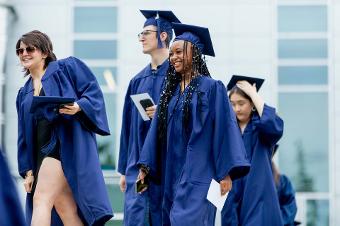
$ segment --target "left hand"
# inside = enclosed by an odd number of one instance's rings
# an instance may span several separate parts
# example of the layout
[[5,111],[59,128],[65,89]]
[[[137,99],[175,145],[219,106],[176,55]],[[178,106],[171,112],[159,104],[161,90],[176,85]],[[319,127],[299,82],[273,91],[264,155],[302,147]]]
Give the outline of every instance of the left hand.
[[76,103],[78,102],[74,102],[73,105],[65,105],[61,108],[59,109],[59,113],[62,114],[73,115],[77,113],[82,110],[81,109],[80,106]]
[[242,81],[238,81],[236,84],[238,88],[239,88],[243,91],[250,97],[252,97],[254,93],[257,93],[256,83],[255,82],[252,86],[248,81],[243,80]]
[[232,181],[229,175],[227,176],[222,180],[220,182],[221,196],[225,195],[228,192],[232,189]]
[[148,117],[152,119],[154,116],[156,111],[157,105],[153,105],[153,106],[146,108],[146,113]]

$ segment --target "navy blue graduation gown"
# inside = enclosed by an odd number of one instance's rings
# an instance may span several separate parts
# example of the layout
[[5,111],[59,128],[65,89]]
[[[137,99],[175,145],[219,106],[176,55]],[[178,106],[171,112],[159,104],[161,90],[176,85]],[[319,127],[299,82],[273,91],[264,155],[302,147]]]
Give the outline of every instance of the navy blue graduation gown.
[[124,225],[142,226],[146,225],[144,223],[149,201],[150,214],[152,225],[159,225],[161,221],[161,212],[159,206],[161,205],[160,190],[159,186],[153,183],[147,191],[141,194],[137,194],[135,191],[135,183],[139,170],[137,164],[141,150],[143,146],[145,138],[150,127],[151,121],[144,121],[133,102],[130,96],[135,94],[148,93],[157,105],[159,100],[163,85],[165,76],[169,66],[168,59],[159,66],[157,70],[152,71],[150,63],[131,80],[127,91],[124,104],[122,125],[120,143],[120,148],[118,166],[118,172],[126,176],[127,189],[125,193],[124,214]]
[[21,205],[18,196],[16,187],[13,179],[8,168],[7,162],[6,162],[1,150],[0,151],[0,226],[26,226]]
[[249,171],[249,163],[246,158],[246,154],[235,116],[228,99],[224,85],[220,82],[206,76],[199,76],[193,80],[198,86],[192,95],[188,128],[183,128],[182,120],[183,116],[183,101],[188,89],[181,94],[179,85],[169,104],[168,109],[167,143],[162,150],[157,150],[157,136],[158,118],[154,119],[144,144],[139,163],[150,167],[150,177],[157,177],[158,163],[156,157],[156,152],[161,151],[163,156],[162,167],[162,182],[164,189],[162,209],[163,213],[163,225],[187,226],[192,225],[205,225],[210,226],[214,224],[216,208],[206,199],[209,186],[212,178],[219,182],[229,174],[234,179],[244,176]]
[[283,121],[275,112],[274,108],[264,105],[263,113],[261,117],[255,113],[245,129],[243,135],[243,139],[247,154],[251,164],[250,172],[247,176],[233,182],[233,186],[232,190],[229,194],[222,213],[222,226],[234,226],[238,225],[247,226],[257,226],[262,225],[279,226],[283,225],[279,204],[271,168],[271,158],[273,147],[281,137],[283,133]]
[[277,190],[277,195],[278,193],[280,207],[283,220],[284,226],[295,226],[294,221],[297,211],[297,207],[295,197],[295,191],[289,179],[286,175],[282,174],[280,174],[279,185],[278,183]]
[[[80,211],[79,213],[85,225],[103,225],[113,215],[106,188],[98,156],[95,133],[102,135],[110,135],[109,131],[103,95],[95,77],[84,63],[73,57],[68,58],[56,61],[50,63],[41,81],[46,96],[51,96],[74,97],[82,110],[73,116],[59,114],[58,109],[54,106],[47,106],[34,113],[30,113],[30,108],[33,96],[32,78],[29,78],[25,85],[19,91],[16,102],[18,115],[18,165],[20,175],[24,177],[26,171],[31,169],[35,172],[36,168],[34,156],[34,139],[33,130],[37,116],[45,118],[56,123],[49,143],[42,151],[48,154],[54,147],[59,139],[60,145],[60,154],[62,167],[66,178],[71,189],[75,200]],[[26,214],[27,222],[30,223],[32,211],[32,195],[28,193],[26,201]],[[52,218],[52,225],[61,225],[61,221],[53,209]]]

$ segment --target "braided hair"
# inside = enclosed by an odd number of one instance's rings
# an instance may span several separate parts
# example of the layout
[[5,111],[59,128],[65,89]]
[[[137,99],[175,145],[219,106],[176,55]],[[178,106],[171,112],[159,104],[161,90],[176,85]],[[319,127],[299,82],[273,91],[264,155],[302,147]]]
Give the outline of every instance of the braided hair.
[[[158,142],[161,144],[166,142],[167,123],[168,107],[170,101],[173,96],[177,86],[181,82],[190,81],[187,90],[186,94],[184,98],[183,109],[183,127],[188,130],[188,126],[190,117],[190,104],[192,99],[192,95],[198,87],[198,80],[194,78],[201,76],[206,76],[210,77],[210,74],[206,64],[205,59],[200,50],[196,45],[192,44],[191,46],[192,60],[192,64],[190,65],[184,61],[184,68],[189,68],[191,73],[182,75],[175,70],[174,66],[170,64],[167,73],[165,80],[165,87],[161,95],[159,104],[158,109],[158,118],[159,122],[158,127]],[[183,49],[184,53],[184,60],[188,54],[188,41],[184,41]],[[186,76],[190,76],[190,78],[186,78]]]

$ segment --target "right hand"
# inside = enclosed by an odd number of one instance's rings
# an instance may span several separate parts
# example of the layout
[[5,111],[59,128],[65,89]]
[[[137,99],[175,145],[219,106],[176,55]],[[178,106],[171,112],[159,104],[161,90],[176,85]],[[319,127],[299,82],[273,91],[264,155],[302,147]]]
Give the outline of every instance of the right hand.
[[153,119],[154,116],[157,108],[157,105],[153,105],[153,106],[146,108],[146,113],[149,118]]
[[126,179],[125,175],[121,175],[119,183],[120,189],[123,193],[124,192],[126,191]]
[[34,178],[32,170],[31,170],[27,172],[23,183],[26,191],[27,193],[31,193],[34,180]]
[[227,175],[224,179],[220,181],[220,188],[221,196],[225,195],[228,192],[232,189],[232,181],[229,175]]
[[251,98],[255,93],[257,93],[256,83],[253,84],[253,85],[248,82],[249,81],[241,80],[243,81],[238,81],[236,84],[238,88],[239,88],[244,92]]

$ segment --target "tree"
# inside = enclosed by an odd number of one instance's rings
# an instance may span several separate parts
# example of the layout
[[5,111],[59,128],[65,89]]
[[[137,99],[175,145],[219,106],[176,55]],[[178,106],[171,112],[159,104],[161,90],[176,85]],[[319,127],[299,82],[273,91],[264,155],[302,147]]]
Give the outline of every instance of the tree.
[[[296,148],[297,152],[297,167],[298,165],[297,173],[297,177],[295,178],[296,184],[296,190],[300,192],[313,192],[314,190],[314,182],[312,177],[308,175],[306,168],[305,155],[303,144],[301,139],[297,139],[295,143]],[[317,209],[318,209],[317,201],[315,200],[310,200],[307,204],[307,226],[316,226],[318,218],[318,213]]]

